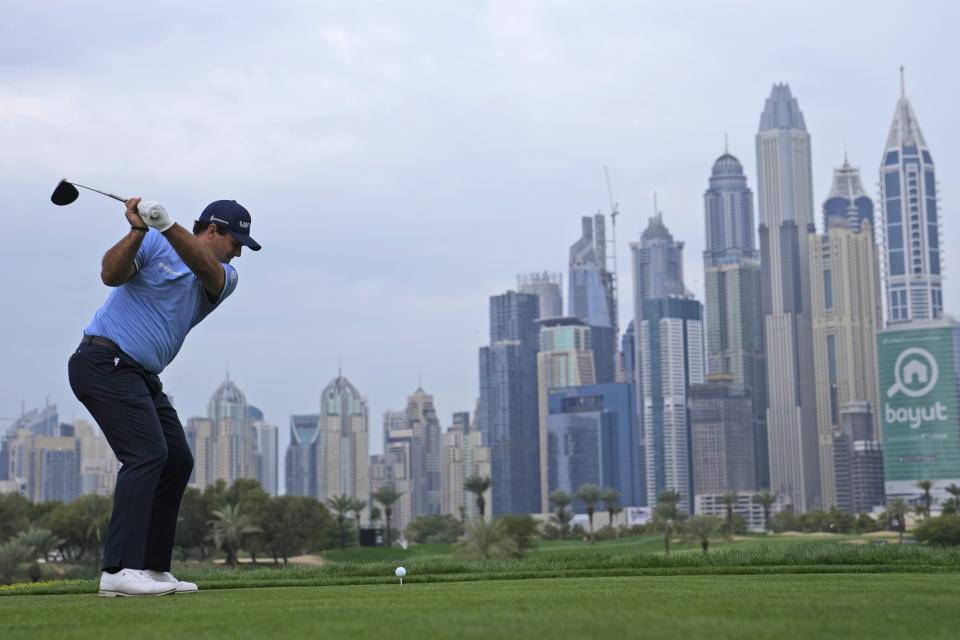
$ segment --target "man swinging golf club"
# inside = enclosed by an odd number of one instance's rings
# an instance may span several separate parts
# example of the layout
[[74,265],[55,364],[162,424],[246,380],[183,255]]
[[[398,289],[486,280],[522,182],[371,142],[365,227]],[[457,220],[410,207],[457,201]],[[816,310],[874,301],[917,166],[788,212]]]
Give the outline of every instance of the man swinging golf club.
[[174,222],[161,205],[132,198],[125,201],[129,233],[103,255],[101,276],[103,283],[114,288],[85,330],[80,344],[68,361],[69,380],[73,391],[95,419],[122,465],[117,478],[112,515],[106,540],[99,594],[103,596],[142,596],[197,592],[197,585],[178,580],[169,572],[179,507],[194,465],[180,420],[162,388],[158,375],[174,358],[191,330],[237,288],[237,272],[229,263],[245,246],[255,251],[262,247],[250,237],[250,213],[234,200],[218,200],[205,207],[191,233]]

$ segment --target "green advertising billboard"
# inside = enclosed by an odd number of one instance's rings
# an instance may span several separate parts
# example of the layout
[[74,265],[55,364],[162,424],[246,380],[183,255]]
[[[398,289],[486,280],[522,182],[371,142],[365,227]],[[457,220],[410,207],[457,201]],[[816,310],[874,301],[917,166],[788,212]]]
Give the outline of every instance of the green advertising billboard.
[[960,480],[960,429],[956,364],[958,328],[952,325],[933,328],[914,328],[881,332],[878,336],[879,391],[881,408],[880,413],[883,441],[885,476],[888,494],[916,491],[915,483],[920,480]]

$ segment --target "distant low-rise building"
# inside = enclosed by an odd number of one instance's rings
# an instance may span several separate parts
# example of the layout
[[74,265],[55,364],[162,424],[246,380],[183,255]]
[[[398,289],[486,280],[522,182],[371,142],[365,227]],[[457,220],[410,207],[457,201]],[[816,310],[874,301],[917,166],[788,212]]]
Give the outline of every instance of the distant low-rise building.
[[[756,492],[736,492],[736,501],[733,507],[733,514],[743,518],[746,528],[752,532],[762,532],[766,530],[768,525],[764,521],[763,507],[755,501]],[[696,514],[700,515],[725,519],[727,515],[727,508],[724,500],[725,494],[718,493],[695,495],[694,510]],[[770,518],[784,509],[784,500],[779,495],[770,508]]]

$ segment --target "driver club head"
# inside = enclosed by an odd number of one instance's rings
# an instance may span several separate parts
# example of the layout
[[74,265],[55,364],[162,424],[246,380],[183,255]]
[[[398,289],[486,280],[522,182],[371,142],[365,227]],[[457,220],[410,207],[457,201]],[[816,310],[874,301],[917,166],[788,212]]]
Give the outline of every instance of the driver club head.
[[51,196],[52,203],[59,206],[63,206],[73,203],[79,196],[79,192],[77,188],[65,179],[62,179],[56,187]]

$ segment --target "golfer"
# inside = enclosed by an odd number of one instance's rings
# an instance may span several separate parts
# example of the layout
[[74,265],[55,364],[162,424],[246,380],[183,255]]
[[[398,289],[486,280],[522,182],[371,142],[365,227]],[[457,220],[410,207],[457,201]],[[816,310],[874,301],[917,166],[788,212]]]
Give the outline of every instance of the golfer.
[[122,465],[117,478],[111,521],[106,540],[99,594],[103,596],[141,596],[197,592],[197,585],[178,580],[169,572],[179,507],[193,468],[193,459],[180,421],[157,376],[175,358],[188,332],[224,301],[237,287],[237,272],[229,263],[245,246],[255,251],[262,247],[250,237],[250,213],[233,200],[218,200],[204,208],[191,233],[174,222],[160,205],[131,198],[125,202],[130,231],[102,257],[102,283],[114,288],[85,330],[80,344],[68,361],[69,381],[76,396],[95,419]]

